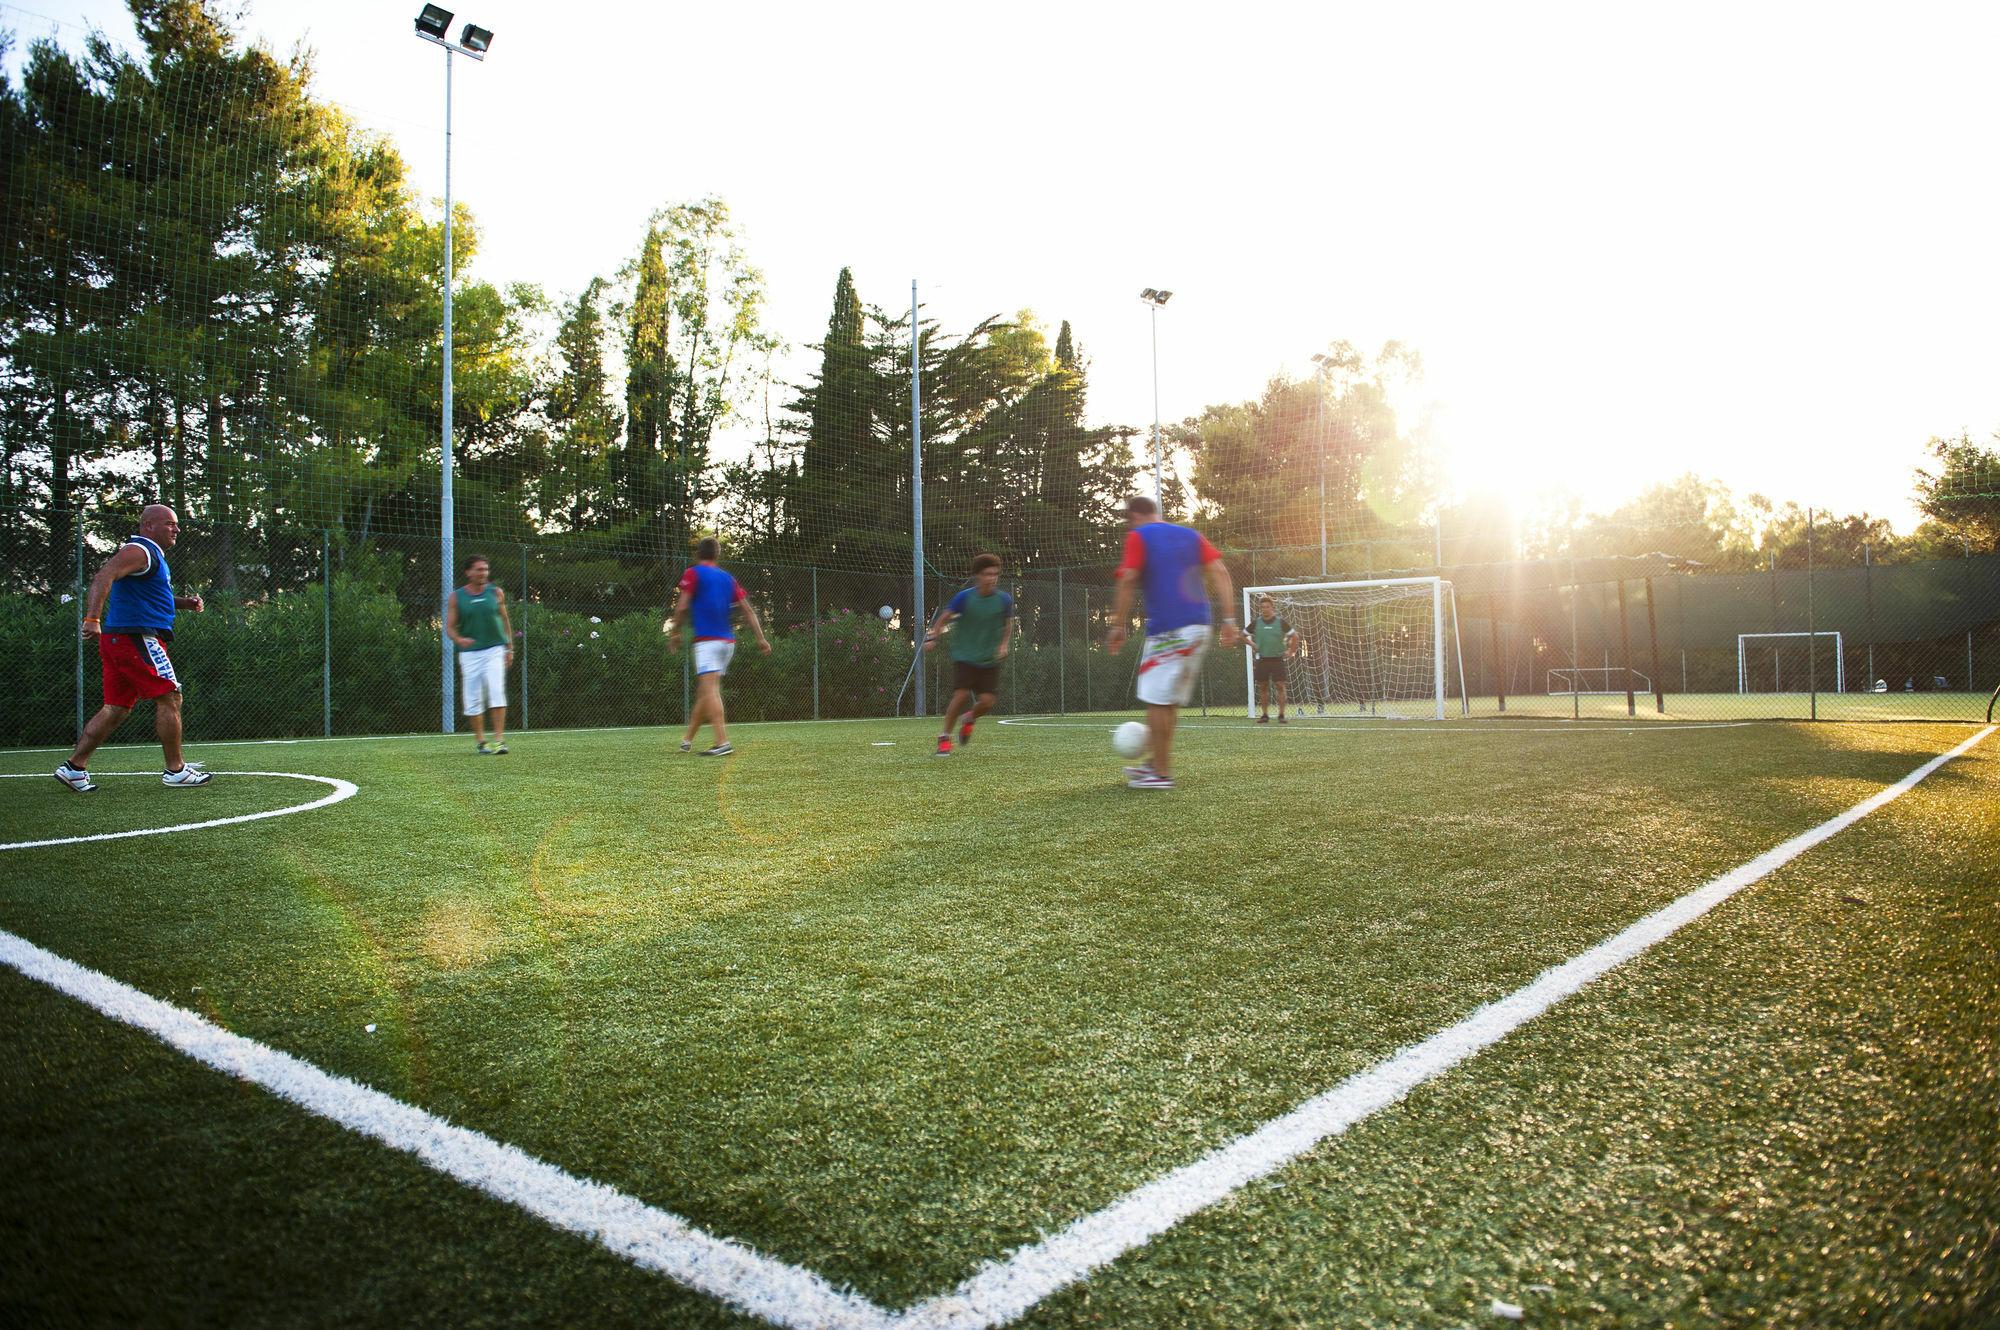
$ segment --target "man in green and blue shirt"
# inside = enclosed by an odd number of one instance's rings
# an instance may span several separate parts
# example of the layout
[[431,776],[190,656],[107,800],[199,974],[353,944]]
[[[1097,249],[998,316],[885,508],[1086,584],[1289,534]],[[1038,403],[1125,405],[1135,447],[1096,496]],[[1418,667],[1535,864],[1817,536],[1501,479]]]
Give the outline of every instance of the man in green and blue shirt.
[[1278,723],[1286,724],[1287,661],[1297,653],[1297,632],[1277,613],[1274,599],[1268,594],[1260,598],[1257,617],[1251,621],[1247,637],[1253,652],[1253,676],[1257,687],[1260,709],[1257,724],[1269,723],[1270,694],[1275,690],[1278,706]]
[[[951,649],[955,668],[954,691],[937,744],[936,756],[953,754],[952,727],[963,712],[965,717],[958,734],[957,745],[968,745],[977,719],[992,709],[996,701],[999,663],[1007,657],[1015,622],[1013,597],[997,589],[1002,561],[994,554],[980,554],[972,561],[973,586],[960,591],[936,616],[925,639],[925,651],[932,650],[944,629],[951,625]],[[975,694],[978,700],[966,711]]]

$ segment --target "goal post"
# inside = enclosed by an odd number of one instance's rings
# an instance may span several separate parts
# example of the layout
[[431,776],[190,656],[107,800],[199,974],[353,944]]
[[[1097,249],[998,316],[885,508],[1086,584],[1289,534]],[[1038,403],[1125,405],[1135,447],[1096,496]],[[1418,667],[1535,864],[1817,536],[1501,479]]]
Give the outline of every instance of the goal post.
[[1738,633],[1738,694],[1817,691],[1819,653],[1827,646],[1821,639],[1830,639],[1834,670],[1834,693],[1846,693],[1842,634],[1832,629],[1810,632]]
[[[1259,604],[1267,594],[1274,600],[1278,616],[1299,633],[1298,654],[1287,669],[1288,703],[1294,712],[1310,709],[1324,713],[1443,718],[1448,689],[1447,633],[1455,644],[1456,603],[1451,584],[1438,576],[1333,582],[1297,583],[1244,587],[1242,621],[1246,635],[1254,633]],[[1253,650],[1245,650],[1246,710],[1254,715],[1258,705]]]

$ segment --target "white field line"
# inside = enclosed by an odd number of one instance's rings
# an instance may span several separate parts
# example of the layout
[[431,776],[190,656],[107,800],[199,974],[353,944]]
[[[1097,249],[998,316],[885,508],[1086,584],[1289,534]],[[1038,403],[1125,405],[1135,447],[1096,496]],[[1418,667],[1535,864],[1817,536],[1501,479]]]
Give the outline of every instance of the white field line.
[[[1749,727],[1763,722],[1752,721],[1639,724],[1629,726],[1598,722],[1564,722],[1558,725],[1536,726],[1496,723],[1489,728],[1484,721],[1423,723],[1421,717],[1409,725],[1395,723],[1409,718],[1396,717],[1370,720],[1350,719],[1331,722],[1299,721],[1281,731],[1246,720],[1227,719],[1225,723],[1212,723],[1206,718],[1182,718],[1182,732],[1197,732],[1227,729],[1260,729],[1270,733],[1374,733],[1464,737],[1478,735],[1541,733],[1641,733]],[[1056,720],[1035,717],[999,718],[998,725],[1043,728],[1107,728],[1104,722]]]
[[563,1171],[520,1151],[237,1035],[0,930],[0,961],[134,1027],[146,1030],[205,1064],[265,1088],[313,1112],[417,1157],[428,1166],[688,1286],[780,1326],[834,1330],[975,1330],[1003,1326],[1049,1296],[1405,1096],[1803,853],[1881,808],[1996,731],[1991,725],[1863,802],[1699,888],[1455,1025],[1369,1069],[1243,1138],[1140,1188],[1054,1236],[986,1266],[954,1290],[895,1313],[830,1285],[823,1277],[703,1232],[679,1217]]
[[1075,1222],[1060,1233],[989,1266],[950,1294],[911,1307],[903,1319],[912,1330],[964,1330],[1005,1325],[1045,1298],[1227,1196],[1237,1188],[1269,1174],[1479,1052],[1593,980],[1633,958],[1730,897],[1899,797],[1946,763],[1963,754],[2000,727],[1988,727],[1857,805],[1682,897],[1422,1043],[1403,1050],[1235,1142],[1134,1191],[1110,1207]]
[[[11,843],[0,843],[0,851],[110,840],[184,832],[284,816],[313,810],[346,800],[359,792],[355,784],[345,780],[301,773],[257,771],[219,771],[212,773],[218,776],[257,776],[280,777],[316,782],[333,787],[333,793],[303,804],[273,810],[161,827]],[[0,778],[52,778],[46,773],[0,773]],[[119,772],[115,773],[92,773],[95,778],[134,775],[157,776],[151,772]]]
[[317,1115],[421,1159],[427,1166],[506,1203],[518,1206],[559,1228],[589,1238],[631,1261],[782,1326],[875,1330],[890,1324],[890,1316],[864,1299],[837,1291],[822,1278],[701,1232],[684,1220],[529,1156],[523,1152],[237,1034],[0,930],[0,960],[112,1018],[143,1030],[209,1067],[254,1084]]

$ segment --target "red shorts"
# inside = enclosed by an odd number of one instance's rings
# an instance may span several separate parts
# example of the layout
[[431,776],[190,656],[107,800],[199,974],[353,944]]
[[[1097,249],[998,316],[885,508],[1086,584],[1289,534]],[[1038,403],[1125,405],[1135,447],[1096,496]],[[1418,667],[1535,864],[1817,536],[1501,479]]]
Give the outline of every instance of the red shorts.
[[107,705],[130,708],[141,698],[154,698],[179,690],[179,684],[164,646],[155,636],[105,632],[99,636],[99,649],[102,665],[104,700]]

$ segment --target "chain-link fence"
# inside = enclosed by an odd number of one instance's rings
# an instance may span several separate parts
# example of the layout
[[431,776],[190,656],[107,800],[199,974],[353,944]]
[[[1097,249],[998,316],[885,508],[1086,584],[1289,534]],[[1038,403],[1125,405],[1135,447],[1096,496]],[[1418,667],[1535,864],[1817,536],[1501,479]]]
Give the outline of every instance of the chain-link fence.
[[[1448,716],[1979,720],[2000,677],[2000,554],[1890,565],[1710,573],[1661,555],[1393,569],[1339,568],[1329,580],[1440,574],[1451,587],[1444,633]],[[178,590],[205,597],[205,613],[181,616],[171,652],[182,682],[191,741],[438,731],[443,711],[438,541],[188,522],[169,558]],[[460,543],[460,556],[483,555],[508,599],[516,658],[508,679],[510,729],[683,724],[692,698],[691,653],[673,653],[659,628],[680,566],[580,544]],[[731,562],[773,645],[768,658],[746,645],[731,664],[726,695],[731,718],[743,721],[880,717],[941,712],[952,688],[949,652],[931,652],[913,669],[915,591],[909,576]],[[0,724],[0,745],[65,745],[99,702],[99,664],[78,634],[85,587],[126,532],[111,518],[77,521],[65,568],[14,566],[0,595],[0,670],[12,702]],[[1115,657],[1104,648],[1113,600],[1110,567],[1005,570],[1002,586],[1016,597],[1017,638],[1000,674],[999,709],[1012,714],[1122,711],[1133,707],[1137,641]],[[1237,587],[1321,580],[1319,549],[1228,553]],[[1240,653],[1211,651],[1192,705],[1213,713],[1243,714],[1250,701]],[[933,575],[923,591],[931,615],[967,581]]]

